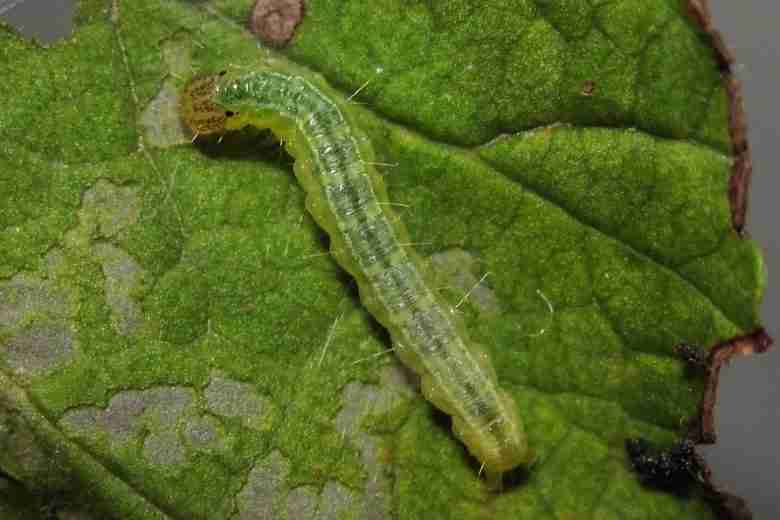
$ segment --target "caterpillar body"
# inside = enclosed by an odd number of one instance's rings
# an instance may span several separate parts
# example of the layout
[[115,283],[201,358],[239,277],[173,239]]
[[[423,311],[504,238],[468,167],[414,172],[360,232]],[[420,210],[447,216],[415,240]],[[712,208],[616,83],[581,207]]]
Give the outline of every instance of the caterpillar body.
[[373,149],[358,127],[350,123],[334,92],[323,81],[311,82],[293,69],[271,66],[247,72],[216,74],[196,77],[185,86],[181,100],[182,117],[195,135],[218,134],[248,126],[272,129],[295,159],[294,173],[306,192],[306,207],[316,221],[331,237],[331,253],[338,263],[356,279],[362,305],[389,331],[399,359],[420,376],[423,395],[437,407],[452,417],[453,431],[478,461],[493,482],[505,472],[531,461],[525,432],[512,397],[499,387],[494,369],[485,351],[469,339],[461,319],[436,294],[423,262],[413,250],[402,245],[409,242],[407,232],[390,208],[384,182],[372,165]]

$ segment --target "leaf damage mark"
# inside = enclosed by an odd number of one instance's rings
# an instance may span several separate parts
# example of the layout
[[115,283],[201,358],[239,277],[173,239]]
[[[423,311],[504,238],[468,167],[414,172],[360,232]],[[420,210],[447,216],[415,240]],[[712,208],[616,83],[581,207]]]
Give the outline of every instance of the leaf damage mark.
[[25,275],[18,275],[5,283],[0,283],[0,362],[5,362],[14,373],[28,377],[42,376],[69,363],[78,351],[78,344],[69,320],[75,312],[76,304],[72,296],[49,281]]
[[139,120],[140,126],[143,131],[143,142],[151,146],[162,148],[188,143],[192,139],[181,118],[179,111],[179,104],[180,78],[190,76],[192,68],[192,45],[200,45],[190,34],[180,31],[160,43],[161,58],[168,72],[163,80],[159,91],[155,97],[151,99],[143,110]]
[[[383,520],[391,517],[392,503],[393,472],[383,467],[381,460],[388,455],[376,431],[366,431],[365,422],[384,416],[391,425],[385,426],[395,426],[406,417],[408,403],[418,392],[410,380],[411,374],[398,364],[392,364],[382,368],[379,374],[380,380],[378,386],[351,382],[344,388],[342,397],[343,405],[335,420],[335,427],[340,431],[343,438],[358,449],[366,472],[366,482],[359,506],[352,506],[357,510],[362,511],[361,518],[368,520]],[[327,485],[322,497],[339,498],[339,488],[333,488],[328,491]]]
[[[692,21],[709,36],[729,102],[729,131],[732,144],[733,163],[728,192],[734,231],[745,237],[748,196],[753,167],[750,147],[747,136],[747,122],[743,102],[742,83],[736,78],[734,55],[727,46],[721,33],[714,28],[708,0],[685,0],[684,7]],[[714,409],[716,403],[720,369],[736,355],[749,355],[766,352],[771,348],[773,340],[762,327],[752,333],[723,342],[712,348],[708,357],[705,370],[705,389],[699,408],[699,413],[689,426],[689,437],[701,443],[714,444],[716,440],[714,421]],[[721,489],[712,481],[710,468],[704,463],[702,470],[705,485],[710,495],[709,499],[719,519],[728,520],[740,520],[753,518],[745,500]]]
[[27,328],[11,338],[5,346],[5,357],[9,366],[16,374],[31,376],[45,374],[68,363],[74,356],[75,345],[76,339],[68,326],[60,323],[48,323],[44,322]]
[[99,180],[84,193],[82,199],[82,207],[79,213],[80,221],[84,227],[84,232],[90,235],[98,235],[105,238],[112,238],[138,221],[141,195],[139,186],[121,186],[100,178]]
[[268,45],[277,48],[283,47],[292,39],[296,27],[300,22],[304,13],[303,0],[257,0],[249,17],[249,30]]
[[764,328],[760,328],[752,333],[734,338],[714,346],[711,350],[706,362],[705,375],[705,387],[703,397],[700,406],[698,419],[693,422],[690,428],[690,436],[701,443],[714,444],[716,440],[714,410],[717,399],[717,393],[720,371],[723,365],[728,363],[734,357],[738,355],[745,356],[767,352],[772,347],[773,341]]
[[204,390],[204,394],[208,410],[215,415],[223,417],[239,417],[246,427],[259,431],[266,431],[270,429],[273,421],[274,409],[273,403],[267,398],[256,391],[253,385],[232,379],[220,371],[216,370],[211,373],[209,384]]
[[168,386],[161,386],[142,390],[126,390],[116,393],[110,400],[107,407],[103,409],[93,406],[83,406],[72,408],[64,414],[60,422],[70,430],[78,434],[90,437],[92,433],[100,431],[108,436],[114,443],[127,443],[134,437],[144,432],[144,418],[148,419],[149,424],[146,428],[153,431],[175,427],[178,420],[195,402],[194,392],[186,387]]
[[694,482],[701,483],[705,496],[720,520],[752,520],[752,514],[744,499],[728,493],[716,485],[712,478],[712,472],[705,459],[695,451],[695,444],[714,444],[716,440],[714,413],[721,367],[735,356],[745,356],[767,352],[772,346],[773,341],[764,329],[760,328],[752,333],[719,343],[710,349],[708,356],[704,350],[694,345],[682,343],[674,347],[674,351],[691,371],[704,371],[705,385],[702,401],[699,406],[699,415],[691,420],[688,426],[687,435],[668,450],[660,450],[650,445],[646,440],[639,438],[626,439],[625,447],[632,467],[644,484],[687,497]]
[[112,311],[111,320],[114,327],[119,334],[125,336],[134,334],[141,325],[143,319],[141,307],[134,297],[133,292],[141,284],[144,277],[144,270],[133,257],[123,250],[109,243],[101,242],[92,247],[95,255],[100,261],[105,279],[104,286],[106,301]]
[[729,101],[729,125],[734,161],[729,186],[729,196],[732,214],[732,225],[738,233],[743,234],[745,230],[748,201],[748,194],[752,172],[751,152],[747,136],[747,125],[743,102],[742,83],[736,77],[734,68],[735,60],[733,53],[727,46],[721,33],[714,28],[708,0],[686,0],[686,10],[691,19],[709,36],[722,77]]
[[495,315],[502,311],[498,298],[488,283],[486,283],[488,273],[483,271],[484,268],[480,259],[476,254],[459,248],[452,248],[432,254],[429,259],[436,272],[448,287],[463,295],[457,305],[456,309],[467,301],[471,304],[482,314]]
[[[716,439],[714,413],[716,403],[720,371],[723,365],[728,363],[734,356],[745,356],[767,352],[772,346],[773,340],[762,327],[750,334],[740,336],[718,344],[712,348],[704,363],[705,385],[703,396],[699,406],[699,415],[690,422],[688,430],[688,438],[699,444],[714,444]],[[719,518],[723,520],[736,520],[751,519],[752,515],[744,500],[718,487],[712,479],[712,471],[703,459],[700,463],[701,475],[708,498]],[[682,348],[679,352],[684,355],[686,351]]]
[[254,464],[248,474],[246,482],[235,498],[235,513],[231,518],[235,520],[262,520],[270,518],[285,518],[299,520],[335,520],[343,518],[350,514],[359,498],[356,493],[340,483],[329,479],[324,485],[321,492],[314,485],[298,485],[294,487],[290,480],[291,463],[280,451],[274,450],[264,458]]
[[276,449],[265,458],[254,465],[248,475],[246,483],[236,497],[236,505],[237,513],[234,520],[261,520],[265,518],[272,518],[274,513],[274,502],[278,494],[282,492],[290,471],[290,461]]

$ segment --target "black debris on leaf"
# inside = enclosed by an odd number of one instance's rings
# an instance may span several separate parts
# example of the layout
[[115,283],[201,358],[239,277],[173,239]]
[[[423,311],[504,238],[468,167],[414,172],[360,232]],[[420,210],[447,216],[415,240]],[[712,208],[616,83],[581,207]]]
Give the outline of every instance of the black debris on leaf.
[[631,438],[626,440],[626,448],[631,465],[644,484],[676,492],[687,493],[695,482],[702,482],[702,467],[699,457],[695,451],[695,444],[689,438],[676,442],[669,450],[659,450],[653,447],[647,440],[640,438]]
[[686,343],[680,343],[674,347],[674,353],[691,367],[694,368],[706,368],[707,364],[707,356],[702,349],[697,346]]

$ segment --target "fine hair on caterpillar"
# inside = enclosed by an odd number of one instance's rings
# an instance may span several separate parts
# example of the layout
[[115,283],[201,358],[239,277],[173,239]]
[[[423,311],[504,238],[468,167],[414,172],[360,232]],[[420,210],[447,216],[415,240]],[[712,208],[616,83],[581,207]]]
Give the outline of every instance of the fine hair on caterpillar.
[[[396,356],[421,378],[422,393],[428,401],[452,418],[452,430],[478,462],[481,470],[493,484],[499,484],[503,473],[532,463],[533,457],[513,398],[499,386],[495,371],[485,349],[470,339],[459,312],[439,296],[430,267],[417,254],[401,220],[396,215],[376,165],[387,164],[375,161],[372,145],[357,125],[353,124],[340,96],[323,81],[292,67],[264,65],[254,69],[196,77],[185,86],[181,100],[182,117],[195,136],[217,135],[247,127],[272,130],[295,160],[293,172],[306,193],[306,207],[315,221],[330,236],[330,255],[356,280],[361,303],[390,334]],[[324,357],[330,343],[327,339],[320,356]]]

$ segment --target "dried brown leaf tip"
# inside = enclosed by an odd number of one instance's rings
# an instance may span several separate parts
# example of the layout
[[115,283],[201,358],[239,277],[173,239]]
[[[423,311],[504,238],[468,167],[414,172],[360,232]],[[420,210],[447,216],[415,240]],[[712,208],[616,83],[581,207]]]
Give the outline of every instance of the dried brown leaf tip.
[[266,44],[277,48],[285,46],[293,36],[295,28],[302,19],[304,10],[303,0],[257,0],[252,10],[249,20],[249,29],[255,34]]

